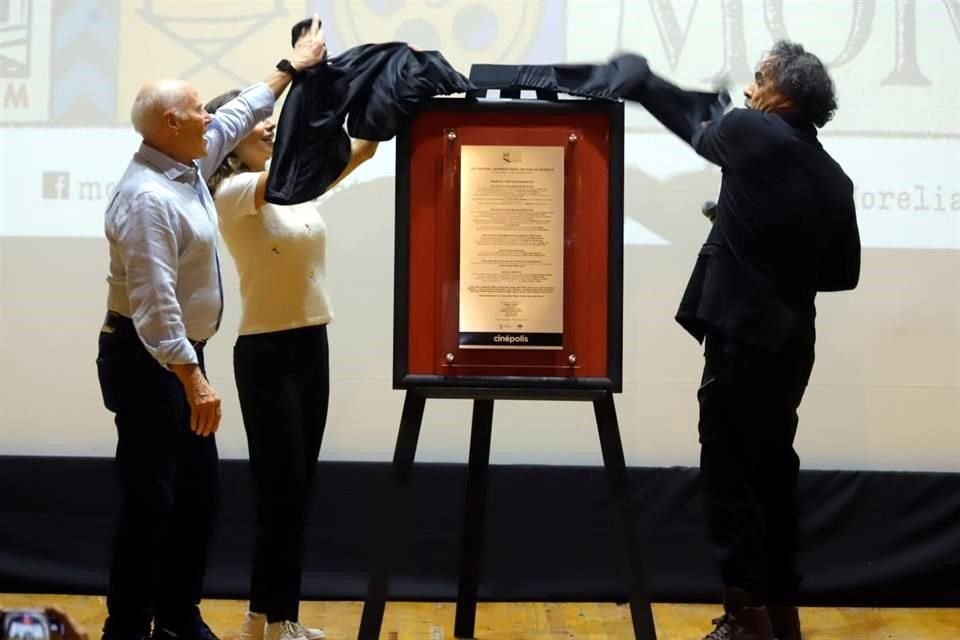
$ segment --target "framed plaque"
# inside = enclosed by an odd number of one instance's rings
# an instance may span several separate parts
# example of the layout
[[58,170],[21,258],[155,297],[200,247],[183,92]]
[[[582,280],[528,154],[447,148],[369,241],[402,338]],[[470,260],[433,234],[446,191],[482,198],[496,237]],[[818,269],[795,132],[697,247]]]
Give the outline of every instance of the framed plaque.
[[623,140],[623,104],[618,102],[573,99],[556,101],[440,98],[428,102],[397,141],[394,353],[394,387],[502,387],[516,389],[602,389],[619,392],[622,384]]
[[563,349],[564,146],[463,145],[460,150],[459,315],[459,348],[464,349]]

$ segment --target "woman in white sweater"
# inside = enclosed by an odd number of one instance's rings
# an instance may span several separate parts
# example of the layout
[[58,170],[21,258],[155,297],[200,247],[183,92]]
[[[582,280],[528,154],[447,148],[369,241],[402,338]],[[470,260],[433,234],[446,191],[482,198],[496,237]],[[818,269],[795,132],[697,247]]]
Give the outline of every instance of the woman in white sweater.
[[[329,358],[326,325],[332,317],[325,284],[326,227],[320,211],[323,198],[291,206],[276,206],[264,201],[268,162],[272,154],[275,124],[269,119],[262,122],[233,150],[210,181],[220,220],[220,229],[239,272],[243,316],[234,350],[234,371],[247,439],[256,501],[256,533],[249,608],[242,625],[240,640],[317,640],[324,637],[322,630],[305,628],[298,621],[304,533],[308,499],[326,421],[329,391]],[[348,164],[338,181],[372,156],[378,144],[355,139]],[[236,94],[229,91],[206,104],[206,111],[213,113]]]

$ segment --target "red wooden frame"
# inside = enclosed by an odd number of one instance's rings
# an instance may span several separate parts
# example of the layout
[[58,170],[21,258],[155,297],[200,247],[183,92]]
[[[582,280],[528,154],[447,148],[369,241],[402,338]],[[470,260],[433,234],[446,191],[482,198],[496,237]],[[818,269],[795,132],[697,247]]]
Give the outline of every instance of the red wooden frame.
[[[438,109],[420,113],[409,130],[409,157],[397,160],[407,162],[409,179],[408,201],[407,344],[406,374],[455,377],[608,378],[610,263],[608,254],[611,169],[611,125],[609,113],[584,111],[575,113],[495,112]],[[459,276],[459,148],[468,145],[565,146],[564,277],[564,348],[559,350],[461,349],[458,344]]]

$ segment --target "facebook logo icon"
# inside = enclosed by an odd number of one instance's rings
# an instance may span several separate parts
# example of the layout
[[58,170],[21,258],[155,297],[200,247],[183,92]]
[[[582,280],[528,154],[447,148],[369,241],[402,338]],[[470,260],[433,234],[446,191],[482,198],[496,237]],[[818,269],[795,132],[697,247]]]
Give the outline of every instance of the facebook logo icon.
[[44,172],[42,178],[43,178],[42,197],[45,199],[55,199],[60,200],[69,198],[69,172]]

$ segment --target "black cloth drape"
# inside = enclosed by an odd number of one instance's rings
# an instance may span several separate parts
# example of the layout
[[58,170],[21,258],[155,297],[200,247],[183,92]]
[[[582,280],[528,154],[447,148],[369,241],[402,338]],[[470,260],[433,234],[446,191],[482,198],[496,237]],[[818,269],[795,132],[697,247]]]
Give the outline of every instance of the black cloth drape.
[[322,64],[306,70],[295,78],[281,112],[265,197],[267,201],[277,204],[292,204],[312,199],[323,193],[345,168],[350,156],[350,137],[382,141],[393,137],[422,101],[436,95],[464,92],[470,87],[469,82],[448,64],[438,51],[421,52],[412,50],[405,43],[388,43],[355,47]]
[[[645,92],[651,75],[645,58],[632,54],[619,55],[606,64],[552,65],[474,65],[476,82],[467,79],[450,65],[439,51],[414,51],[406,43],[362,44],[299,74],[293,81],[279,120],[265,200],[277,204],[292,204],[307,201],[323,193],[340,176],[350,157],[350,137],[381,141],[391,139],[412,117],[421,103],[435,96],[489,89],[537,89],[597,99],[636,99]],[[690,93],[683,109],[671,114],[665,124],[675,130],[723,112],[717,93]],[[293,41],[309,22],[304,20],[293,27]]]

